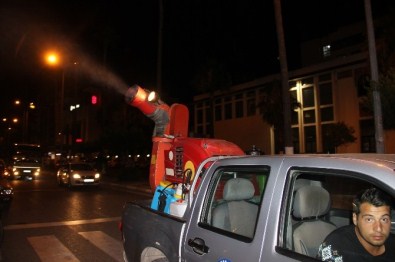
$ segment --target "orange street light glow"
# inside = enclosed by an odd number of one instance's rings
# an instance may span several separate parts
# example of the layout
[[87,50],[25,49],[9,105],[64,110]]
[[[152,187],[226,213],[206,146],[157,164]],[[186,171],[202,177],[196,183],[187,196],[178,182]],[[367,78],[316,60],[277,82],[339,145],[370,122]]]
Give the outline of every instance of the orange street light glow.
[[50,52],[45,55],[46,62],[50,65],[56,65],[60,63],[59,59],[60,60],[59,55],[57,55],[57,54],[53,52]]

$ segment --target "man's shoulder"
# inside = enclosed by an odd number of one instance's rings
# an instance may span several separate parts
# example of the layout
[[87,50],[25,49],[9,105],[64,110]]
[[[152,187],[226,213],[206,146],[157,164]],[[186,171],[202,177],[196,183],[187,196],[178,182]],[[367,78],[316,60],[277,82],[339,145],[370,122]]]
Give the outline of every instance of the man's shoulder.
[[350,225],[348,225],[340,227],[336,229],[329,234],[326,239],[328,240],[341,237],[342,238],[344,238],[346,236],[352,236],[354,233],[355,235],[354,226],[353,224]]
[[390,233],[388,239],[386,240],[392,244],[395,244],[395,234],[394,233]]
[[318,254],[318,258],[324,261],[343,261],[344,256],[349,253],[349,250],[354,250],[359,247],[355,247],[356,240],[356,236],[354,228],[355,228],[353,224],[349,225],[343,226],[336,229],[329,234],[319,248]]

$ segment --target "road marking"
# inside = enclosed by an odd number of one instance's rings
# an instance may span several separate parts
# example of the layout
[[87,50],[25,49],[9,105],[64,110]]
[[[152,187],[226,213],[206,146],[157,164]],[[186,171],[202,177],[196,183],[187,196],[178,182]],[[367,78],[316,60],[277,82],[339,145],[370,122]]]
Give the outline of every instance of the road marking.
[[79,234],[89,241],[94,245],[106,253],[117,261],[121,261],[120,262],[124,261],[123,258],[123,248],[122,244],[120,240],[117,240],[109,236],[101,231],[91,231],[87,232],[81,232],[77,233]]
[[113,217],[111,218],[100,218],[94,219],[80,220],[68,221],[52,222],[40,223],[22,224],[10,225],[4,226],[4,230],[12,230],[18,229],[37,228],[47,227],[60,226],[68,226],[75,225],[88,224],[99,223],[116,221],[120,221],[121,217]]
[[79,261],[68,248],[63,245],[54,235],[47,235],[45,236],[41,236],[29,237],[27,238],[30,243],[40,258],[42,262],[51,262],[56,261],[63,262],[61,261],[74,262],[79,262]]

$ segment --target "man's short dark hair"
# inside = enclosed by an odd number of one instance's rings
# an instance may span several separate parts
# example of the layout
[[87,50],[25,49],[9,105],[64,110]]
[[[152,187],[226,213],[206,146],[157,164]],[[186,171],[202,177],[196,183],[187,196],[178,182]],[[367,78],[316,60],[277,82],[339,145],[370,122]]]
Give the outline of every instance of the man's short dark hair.
[[389,206],[391,210],[392,208],[392,199],[388,194],[381,190],[374,187],[365,190],[361,192],[356,195],[353,201],[353,212],[358,215],[360,212],[360,205],[364,203],[368,203],[376,207],[387,206]]

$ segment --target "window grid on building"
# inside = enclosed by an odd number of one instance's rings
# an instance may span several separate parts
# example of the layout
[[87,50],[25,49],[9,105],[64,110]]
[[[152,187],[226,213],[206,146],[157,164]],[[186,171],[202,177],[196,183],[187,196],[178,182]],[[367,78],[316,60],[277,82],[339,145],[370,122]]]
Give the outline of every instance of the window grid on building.
[[227,120],[232,119],[233,117],[233,113],[232,96],[226,96],[224,100],[224,115],[225,113],[224,119]]
[[[298,103],[300,103],[300,107],[293,106],[292,117],[291,116],[294,150],[295,153],[306,153],[325,152],[331,147],[327,145],[324,134],[329,126],[335,122],[336,118],[334,100],[334,83],[333,81],[335,72],[329,72],[322,74],[290,81],[290,88],[291,96],[295,98]],[[209,100],[195,104],[197,122],[195,129],[200,133],[207,132],[207,125],[213,124],[208,115],[211,114],[215,121],[219,121],[228,120],[256,115],[262,113],[257,110],[258,99],[264,92],[264,86],[262,85],[247,90],[229,95],[218,97],[213,102],[213,112],[208,108],[209,104]],[[361,152],[371,152],[374,145],[374,140],[370,134],[366,134],[362,140]],[[349,69],[344,73],[345,77],[354,75],[356,69]]]
[[253,91],[248,91],[246,94],[246,107],[247,116],[252,116],[256,115],[256,106],[257,108],[256,101],[256,94],[255,90]]
[[243,93],[239,93],[241,94],[237,94],[234,96],[235,112],[235,118],[240,118],[244,117],[244,104]]
[[223,107],[222,98],[217,98],[216,100],[215,98],[214,105],[215,117],[215,121],[221,121],[223,118],[222,114],[223,112]]

